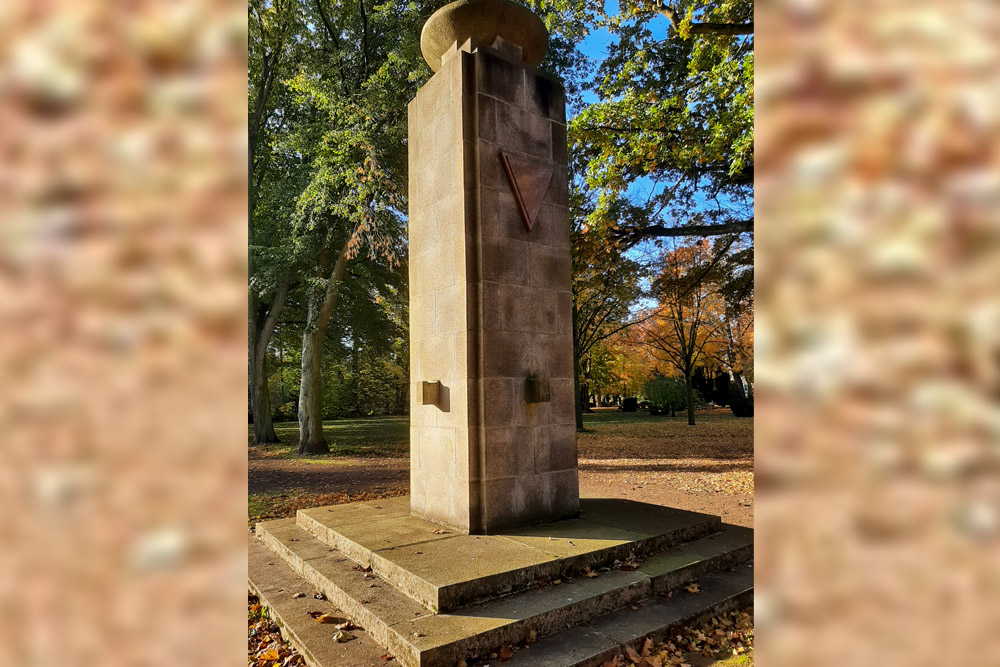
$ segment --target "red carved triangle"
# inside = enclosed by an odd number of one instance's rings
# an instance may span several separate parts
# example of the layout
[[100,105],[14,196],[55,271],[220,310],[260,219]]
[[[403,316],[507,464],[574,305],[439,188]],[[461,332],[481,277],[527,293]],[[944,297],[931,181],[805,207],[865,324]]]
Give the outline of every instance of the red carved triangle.
[[500,155],[527,229],[531,231],[545,194],[550,184],[553,173],[553,167],[549,164],[531,161],[501,151]]

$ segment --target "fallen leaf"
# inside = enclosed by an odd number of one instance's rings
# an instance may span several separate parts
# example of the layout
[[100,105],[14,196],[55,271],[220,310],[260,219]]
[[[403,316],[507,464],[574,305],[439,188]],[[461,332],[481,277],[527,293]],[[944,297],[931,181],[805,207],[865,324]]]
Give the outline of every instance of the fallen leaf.
[[324,624],[334,624],[338,622],[342,622],[342,619],[331,615],[326,613],[310,612],[309,614],[317,623]]
[[320,593],[316,593],[313,597],[318,600],[326,600],[327,598],[325,594],[321,592]]
[[349,633],[345,631],[339,631],[332,636],[334,640],[339,643],[345,643],[355,638],[354,636]]
[[279,655],[277,649],[272,648],[257,657],[262,660],[267,660],[274,661],[279,660]]
[[504,644],[499,651],[499,656],[502,661],[506,661],[513,657],[514,653],[510,647]]
[[381,655],[380,658],[382,661],[386,662],[394,660],[394,656],[391,654],[388,653]]
[[591,570],[589,566],[585,567],[583,572],[584,576],[588,577],[589,578],[594,578],[598,576],[598,573],[595,572]]
[[528,630],[526,642],[531,643],[537,641],[537,631],[534,629]]
[[433,534],[448,534],[448,531],[447,531],[443,529],[439,528],[432,531]]
[[561,579],[556,579],[552,581],[553,586],[554,585],[559,585],[563,582],[562,581]]
[[651,639],[647,637],[644,643],[640,654],[644,657],[648,657],[652,654],[653,643]]
[[300,592],[293,594],[293,599],[305,598],[307,594]]
[[697,593],[701,590],[700,589],[699,585],[697,583],[693,583],[684,588],[690,593]]
[[335,625],[335,629],[339,631],[344,631],[356,629],[355,625],[349,621],[345,621]]
[[633,664],[637,664],[641,661],[641,657],[635,650],[630,647],[626,647],[626,653],[629,659]]

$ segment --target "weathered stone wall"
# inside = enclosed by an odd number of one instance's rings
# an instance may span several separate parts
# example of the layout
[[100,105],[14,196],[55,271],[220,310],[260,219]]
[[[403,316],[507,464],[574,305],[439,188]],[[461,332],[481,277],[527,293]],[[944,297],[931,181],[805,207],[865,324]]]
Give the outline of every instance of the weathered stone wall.
[[[579,507],[573,401],[571,296],[564,90],[557,82],[488,48],[466,45],[446,61],[410,106],[411,379],[415,383],[411,416],[411,491],[413,512],[467,530],[486,531],[574,514]],[[553,169],[553,176],[530,232],[526,226],[501,160],[500,151]],[[444,387],[441,405],[422,405],[420,382],[440,380]],[[525,383],[530,374],[549,388],[549,401],[528,404]]]
[[[469,471],[468,355],[467,288],[465,213],[470,192],[465,183],[464,165],[469,151],[462,108],[467,94],[463,86],[461,62],[453,62],[436,74],[420,91],[409,107],[409,236],[411,380],[415,385],[411,393],[411,511],[462,529],[469,529]],[[438,405],[422,405],[421,381],[441,381],[442,397]]]

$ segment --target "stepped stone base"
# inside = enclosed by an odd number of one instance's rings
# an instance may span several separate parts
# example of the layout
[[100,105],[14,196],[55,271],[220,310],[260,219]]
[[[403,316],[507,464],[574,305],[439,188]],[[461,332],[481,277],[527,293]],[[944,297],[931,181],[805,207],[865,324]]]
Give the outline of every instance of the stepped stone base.
[[[297,518],[258,523],[257,535],[290,569],[313,585],[378,644],[387,648],[407,667],[450,665],[486,654],[503,644],[517,644],[529,636],[546,638],[518,655],[552,656],[534,664],[566,665],[587,664],[560,652],[560,637],[587,638],[596,658],[646,634],[659,631],[752,595],[752,530],[722,524],[718,517],[629,501],[608,499],[582,499],[579,517],[491,536],[464,535],[409,515],[407,497],[299,511]],[[701,593],[659,597],[691,581],[704,579]],[[251,570],[252,585],[263,591],[273,568]],[[284,618],[286,625],[293,628],[295,619]],[[642,613],[628,608],[639,603]],[[574,653],[582,649],[570,640]],[[308,616],[298,622],[313,623]]]

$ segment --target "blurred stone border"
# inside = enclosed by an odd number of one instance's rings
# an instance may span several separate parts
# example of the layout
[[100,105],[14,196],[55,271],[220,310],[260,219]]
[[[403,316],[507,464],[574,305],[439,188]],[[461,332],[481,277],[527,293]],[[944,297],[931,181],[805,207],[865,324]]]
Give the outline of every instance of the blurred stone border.
[[6,0],[0,4],[0,385],[2,545],[0,558],[0,640],[11,665],[223,665],[242,656],[242,597],[245,589],[246,377],[246,10],[241,2],[171,1]]
[[976,665],[996,662],[1000,640],[996,619],[1000,604],[1000,491],[996,482],[1000,451],[1000,224],[1000,155],[1000,4],[977,0],[877,0],[873,2],[759,2],[756,15],[756,398],[757,661],[762,665]]

